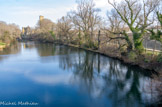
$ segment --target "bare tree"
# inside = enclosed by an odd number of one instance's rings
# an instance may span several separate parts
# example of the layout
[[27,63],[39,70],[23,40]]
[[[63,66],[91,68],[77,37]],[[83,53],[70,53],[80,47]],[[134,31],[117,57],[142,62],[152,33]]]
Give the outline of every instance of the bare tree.
[[108,11],[107,14],[107,19],[108,23],[106,24],[108,24],[107,29],[105,26],[103,30],[106,31],[106,38],[108,39],[104,39],[103,44],[106,43],[115,42],[115,44],[113,43],[116,47],[117,45],[117,49],[123,48],[122,47],[127,45],[123,40],[126,38],[121,37],[121,32],[127,28],[125,24],[122,20],[118,14],[115,9],[111,9],[111,11]]
[[124,24],[121,19],[117,12],[116,13],[115,9],[111,9],[111,11],[106,13],[108,14],[107,15],[109,27],[109,32],[117,32],[115,33],[119,32],[118,33],[122,31],[124,26]]
[[39,20],[34,31],[34,34],[32,34],[32,38],[30,39],[39,39],[41,41],[48,41],[46,40],[53,42],[51,41],[55,40],[56,26],[56,24],[50,20],[48,19],[42,19],[44,20]]
[[67,16],[63,17],[62,18],[58,20],[57,27],[57,33],[60,38],[60,40],[62,40],[66,39],[66,41],[70,41],[69,40],[73,38],[71,38],[72,36],[71,31],[72,33],[71,29],[72,31],[72,23],[71,19]]
[[78,7],[77,5],[77,11],[73,11],[72,13],[74,13],[70,16],[72,16],[73,22],[77,28],[81,30],[82,32],[83,30],[84,35],[84,39],[89,42],[90,41],[92,40],[93,36],[93,32],[97,29],[101,19],[99,15],[98,14],[100,10],[95,8],[95,4],[94,4],[93,0],[80,0],[76,2],[78,3]]
[[38,21],[36,28],[36,29],[40,29],[42,32],[46,32],[53,31],[53,30],[55,26],[55,25],[51,20],[47,19],[42,19],[44,20]]
[[20,30],[18,26],[14,24],[7,24],[4,22],[0,22],[0,42],[4,42],[9,43],[19,37],[20,37]]
[[150,17],[152,13],[158,5],[160,0],[128,0],[124,0],[120,3],[115,2],[110,2],[110,0],[108,0],[108,3],[111,4],[118,14],[124,23],[126,23],[132,33],[133,39],[131,39],[127,32],[124,30],[121,32],[119,33],[124,35],[124,39],[127,41],[128,45],[128,50],[134,50],[134,49],[138,51],[138,52],[142,52],[143,48],[142,41],[143,43],[143,36],[146,31],[146,28],[152,24],[153,24],[153,22],[150,18]]

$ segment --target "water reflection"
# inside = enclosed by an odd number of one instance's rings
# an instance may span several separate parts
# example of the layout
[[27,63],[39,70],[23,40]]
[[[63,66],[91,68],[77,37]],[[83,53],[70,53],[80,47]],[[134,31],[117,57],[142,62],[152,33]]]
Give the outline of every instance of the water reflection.
[[[62,101],[66,99],[72,103],[79,101],[75,104],[78,106],[80,104],[88,106],[118,106],[122,107],[137,106],[143,106],[147,105],[154,104],[158,98],[158,93],[156,90],[155,83],[152,86],[154,78],[151,78],[152,74],[137,67],[127,66],[129,65],[124,64],[117,60],[112,59],[102,55],[80,49],[65,46],[50,44],[28,43],[20,43],[22,49],[15,47],[14,48],[19,50],[21,54],[17,60],[21,62],[22,66],[15,65],[12,69],[19,71],[22,75],[24,75],[23,79],[27,78],[35,83],[41,85],[36,88],[41,89],[43,84],[48,86],[48,90],[43,98],[45,103],[46,101],[48,106],[57,102],[53,100],[56,96],[57,91],[51,91],[55,86],[56,90],[59,86],[59,90],[63,90],[62,93],[68,91],[68,97],[64,94],[60,94],[61,98],[58,102],[66,105],[66,103]],[[3,65],[6,67],[10,67],[14,63]],[[33,62],[28,62],[27,60],[31,59],[32,57]],[[0,71],[4,71],[4,69],[0,67]],[[26,57],[30,59],[21,60]],[[25,56],[30,53],[30,57]],[[31,87],[36,87],[33,83]],[[4,52],[5,55],[10,53]],[[58,106],[60,104],[53,104]],[[11,70],[7,70],[8,73]],[[31,81],[29,81],[28,85]],[[78,102],[82,100],[82,102]],[[14,58],[11,59],[14,60]]]
[[[21,47],[18,42],[13,42],[12,45],[8,46],[7,47],[2,50],[4,51],[0,51],[0,61],[5,59],[14,54],[18,54],[20,52],[21,48]],[[2,58],[2,56],[3,56],[3,57]]]
[[[71,82],[79,84],[79,88],[88,91],[88,94],[93,97],[97,97],[106,96],[107,98],[112,100],[113,107],[114,106],[119,106],[119,103],[115,103],[120,101],[120,106],[132,106],[132,105],[137,106],[141,106],[143,101],[143,103],[149,103],[151,99],[151,95],[149,99],[148,96],[149,93],[145,93],[145,90],[148,90],[148,83],[149,85],[151,80],[152,81],[151,77],[152,73],[149,73],[137,67],[127,66],[119,61],[111,59],[112,58],[107,58],[98,54],[73,48],[69,48],[62,46],[54,46],[48,45],[48,49],[45,44],[43,44],[44,46],[41,45],[37,48],[40,56],[41,55],[42,56],[44,52],[50,52],[45,54],[47,54],[47,56],[54,55],[60,55],[59,58],[59,67],[60,67],[65,70],[68,70],[73,72],[73,77],[71,77]],[[147,99],[144,98],[147,97]]]
[[[78,56],[72,55],[66,55],[66,57],[63,57],[59,60],[64,60],[59,62],[63,65],[63,69],[65,68],[64,66],[71,65],[67,67],[69,68],[73,68],[74,75],[73,80],[73,82],[78,83],[80,88],[86,90],[92,97],[96,97],[99,98],[103,96],[105,96],[110,100],[111,98],[113,106],[119,106],[119,102],[121,106],[132,106],[132,104],[135,106],[140,106],[143,104],[139,104],[145,100],[146,99],[142,99],[142,94],[144,94],[142,90],[145,86],[147,84],[147,80],[150,80],[149,75],[144,75],[141,70],[142,69],[135,69],[131,67],[127,67],[116,60],[110,59],[104,57],[100,58],[100,55],[96,55],[93,53],[89,52],[85,52],[81,53],[79,51]],[[83,55],[81,57],[80,53],[81,54]],[[99,69],[102,68],[101,70]]]

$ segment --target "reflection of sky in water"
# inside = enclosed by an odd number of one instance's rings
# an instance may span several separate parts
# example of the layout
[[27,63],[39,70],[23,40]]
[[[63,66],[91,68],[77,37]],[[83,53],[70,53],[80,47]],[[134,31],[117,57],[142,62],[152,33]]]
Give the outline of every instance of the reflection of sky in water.
[[[108,106],[126,106],[126,104],[134,104],[134,106],[143,106],[142,102],[143,103],[153,103],[149,101],[152,97],[149,92],[145,92],[145,90],[150,90],[146,87],[150,86],[150,78],[139,72],[140,69],[131,68],[121,64],[120,62],[104,56],[100,56],[100,61],[99,63],[98,55],[87,52],[80,50],[75,49],[62,46],[52,46],[52,44],[44,45],[29,43],[26,44],[22,43],[20,51],[16,54],[9,57],[2,61],[0,61],[0,95],[1,95],[0,99],[9,100],[27,100],[38,101],[42,105],[47,106],[66,106],[67,103],[70,106]],[[1,58],[6,56],[0,55]]]
[[22,46],[22,50],[19,56],[18,57],[14,57],[14,55],[12,58],[6,59],[5,63],[2,64],[0,70],[6,72],[14,73],[13,72],[22,74],[26,77],[34,81],[35,82],[46,84],[53,84],[64,83],[68,83],[68,78],[69,80],[70,74],[68,72],[64,72],[62,69],[58,68],[59,62],[56,61],[58,60],[57,56],[52,56],[42,57],[38,56],[36,49],[32,49],[26,50],[28,49],[23,49],[23,47]]

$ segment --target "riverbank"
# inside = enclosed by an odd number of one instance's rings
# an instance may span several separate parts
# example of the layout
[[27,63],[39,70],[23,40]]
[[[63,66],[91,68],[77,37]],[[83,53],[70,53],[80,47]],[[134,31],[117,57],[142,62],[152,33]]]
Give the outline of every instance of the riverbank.
[[6,43],[4,43],[0,42],[0,51],[4,49],[6,47]]
[[27,39],[27,41],[36,41],[46,43],[51,43],[64,45],[72,47],[74,47],[90,51],[97,53],[113,58],[117,59],[127,64],[133,65],[134,66],[138,66],[142,68],[150,71],[154,71],[160,73],[162,72],[162,63],[160,63],[156,61],[151,61],[147,60],[145,54],[140,55],[136,58],[130,58],[130,56],[126,55],[120,55],[122,54],[118,51],[112,51],[111,48],[113,47],[101,47],[100,49],[96,49],[86,48],[83,46],[81,46],[69,43],[62,42],[58,41],[48,40],[40,41],[42,40],[32,39]]
[[[147,63],[147,62],[141,60],[137,61],[131,60],[127,57],[129,56],[123,56],[118,53],[113,52],[115,53],[113,53],[108,51],[103,51],[106,49],[102,50],[104,49],[96,50],[95,50],[88,48],[81,47],[77,45],[70,44],[66,44],[60,43],[64,45],[78,48],[90,51],[104,55],[109,57],[117,59],[127,64],[133,65],[134,66],[138,66],[142,68],[150,71],[154,71],[159,73],[162,72],[162,65],[161,67],[162,63],[154,62]],[[142,57],[144,56],[139,56]]]

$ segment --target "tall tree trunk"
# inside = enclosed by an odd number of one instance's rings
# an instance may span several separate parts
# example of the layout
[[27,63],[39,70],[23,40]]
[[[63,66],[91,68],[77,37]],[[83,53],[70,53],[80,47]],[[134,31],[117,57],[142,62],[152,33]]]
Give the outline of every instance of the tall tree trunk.
[[142,53],[144,49],[143,44],[142,36],[144,36],[142,34],[134,32],[133,35],[134,47],[136,51],[137,49],[137,52]]

